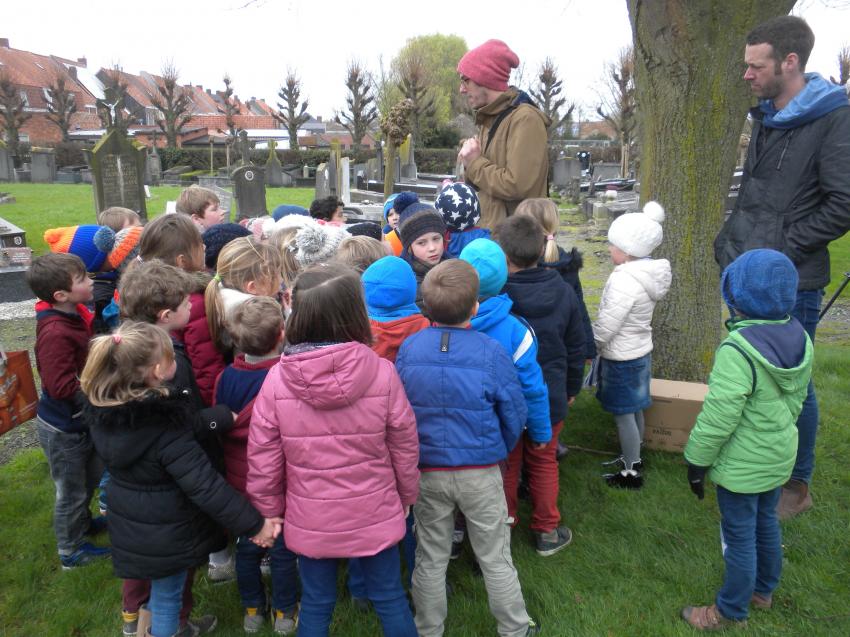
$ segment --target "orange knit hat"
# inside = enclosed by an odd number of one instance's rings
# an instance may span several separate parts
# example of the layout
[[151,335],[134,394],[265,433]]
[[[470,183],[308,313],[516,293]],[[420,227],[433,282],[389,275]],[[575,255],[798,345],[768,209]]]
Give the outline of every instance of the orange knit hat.
[[108,253],[107,262],[109,269],[119,271],[123,269],[132,259],[138,255],[139,243],[143,228],[142,226],[130,226],[117,232],[106,226],[102,226],[94,236],[94,243],[102,250]]
[[94,237],[101,226],[93,225],[81,225],[77,226],[56,228],[45,230],[44,239],[52,252],[76,254],[83,261],[88,272],[98,272],[106,259],[106,251],[101,250],[94,244]]

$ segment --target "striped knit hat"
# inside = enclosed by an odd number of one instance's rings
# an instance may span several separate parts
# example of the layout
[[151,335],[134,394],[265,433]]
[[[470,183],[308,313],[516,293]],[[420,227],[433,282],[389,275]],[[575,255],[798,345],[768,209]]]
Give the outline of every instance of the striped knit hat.
[[103,226],[95,233],[93,241],[96,247],[107,254],[106,262],[109,269],[121,272],[130,261],[138,255],[140,238],[143,230],[143,226],[131,226],[116,232],[107,226]]
[[94,243],[94,236],[101,227],[97,225],[81,225],[76,226],[47,229],[44,234],[44,240],[52,252],[73,254],[81,258],[88,272],[96,272],[100,270],[107,256],[106,252],[100,250]]

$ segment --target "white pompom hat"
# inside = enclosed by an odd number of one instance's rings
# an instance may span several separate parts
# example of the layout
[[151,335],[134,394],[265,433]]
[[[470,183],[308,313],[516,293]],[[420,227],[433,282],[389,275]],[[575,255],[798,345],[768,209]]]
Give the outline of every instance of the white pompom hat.
[[663,238],[662,224],[665,217],[664,208],[657,201],[648,201],[641,212],[622,214],[612,222],[608,232],[608,241],[628,255],[639,258],[649,256],[660,244]]

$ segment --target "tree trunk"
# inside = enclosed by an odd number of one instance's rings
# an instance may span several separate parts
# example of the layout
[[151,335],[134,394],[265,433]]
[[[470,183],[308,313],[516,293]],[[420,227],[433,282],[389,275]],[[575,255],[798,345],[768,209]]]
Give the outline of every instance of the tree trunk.
[[395,160],[397,153],[397,149],[394,143],[389,140],[385,147],[386,151],[385,156],[384,182],[384,200],[393,194],[395,175]]
[[795,0],[743,0],[733,3],[722,0],[627,0],[635,47],[637,101],[642,113],[641,174],[641,200],[657,199],[665,208],[664,241],[654,255],[670,259],[674,278],[669,295],[655,308],[654,327],[653,376],[661,378],[691,381],[706,381],[721,334],[719,272],[713,256],[713,241],[722,223],[724,204],[735,163],[738,140],[749,101],[749,88],[742,79],[745,36],[751,28],[770,17],[787,14]]

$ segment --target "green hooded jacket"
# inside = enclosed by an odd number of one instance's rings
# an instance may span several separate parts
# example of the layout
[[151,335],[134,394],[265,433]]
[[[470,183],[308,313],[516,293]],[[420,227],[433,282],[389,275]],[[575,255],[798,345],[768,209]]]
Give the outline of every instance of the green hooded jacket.
[[805,398],[812,371],[813,349],[810,339],[796,319],[788,318],[781,320],[764,320],[748,319],[728,322],[730,333],[715,353],[715,362],[709,378],[709,390],[684,452],[686,461],[694,466],[711,467],[709,476],[713,482],[733,492],[747,494],[765,492],[784,484],[790,476],[795,462],[798,439],[796,421]]

